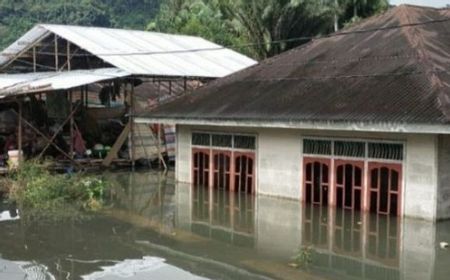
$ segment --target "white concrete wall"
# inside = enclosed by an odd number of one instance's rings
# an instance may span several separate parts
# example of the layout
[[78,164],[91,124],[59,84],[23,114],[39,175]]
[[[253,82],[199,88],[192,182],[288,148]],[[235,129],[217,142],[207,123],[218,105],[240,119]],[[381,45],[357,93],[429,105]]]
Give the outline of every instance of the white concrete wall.
[[[199,127],[177,126],[177,151],[176,168],[177,180],[181,182],[191,182],[191,132],[196,130],[205,131],[211,131],[253,133],[257,135],[257,193],[260,194],[298,199],[302,198],[301,186],[302,174],[302,137],[333,137],[353,139],[390,140],[401,141],[406,144],[406,153],[404,163],[404,181],[402,203],[403,215],[430,220],[436,220],[436,213],[438,162],[438,143],[436,135],[429,135],[385,133],[370,133],[327,131],[283,129],[235,128],[215,127]],[[441,188],[442,193],[450,192],[450,183]],[[445,160],[450,168],[450,148],[448,146],[449,160]]]
[[434,279],[433,275],[435,266],[436,242],[436,226],[434,223],[427,221],[415,219],[403,219],[402,228],[400,255],[401,253],[400,263],[402,274],[402,279],[411,280]]
[[299,199],[301,198],[301,172],[302,168],[301,155],[301,136],[299,131],[293,130],[263,130],[258,133],[258,149],[257,153],[258,161],[258,180],[257,193],[262,194]]
[[406,154],[405,179],[403,189],[403,202],[404,206],[403,211],[404,215],[411,217],[429,220],[436,220],[436,214],[437,180],[437,136],[433,135],[409,135],[407,139]]
[[191,150],[191,132],[190,128],[183,126],[176,126],[176,133],[177,137],[176,142],[176,161],[175,166],[176,180],[180,182],[191,183],[192,178],[191,173],[191,160],[192,155]]
[[437,203],[437,219],[450,219],[450,136],[446,135],[440,135],[439,140],[438,147],[439,145],[438,154],[438,161],[439,167],[438,176],[439,184],[438,182]]

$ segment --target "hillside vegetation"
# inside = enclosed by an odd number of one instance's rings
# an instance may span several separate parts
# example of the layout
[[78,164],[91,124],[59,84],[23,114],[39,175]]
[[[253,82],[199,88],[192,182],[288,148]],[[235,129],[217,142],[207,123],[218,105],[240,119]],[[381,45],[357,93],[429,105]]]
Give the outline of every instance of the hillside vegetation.
[[143,30],[154,17],[158,13],[160,0],[0,0],[0,48],[2,49],[14,41],[29,29],[38,23],[47,23],[110,27],[138,29]]
[[201,36],[222,45],[227,46],[258,59],[265,59],[309,41],[294,39],[300,37],[311,37],[332,32],[337,29],[388,9],[388,0],[0,0],[0,48],[4,48],[37,23],[51,23],[94,26],[138,29]]

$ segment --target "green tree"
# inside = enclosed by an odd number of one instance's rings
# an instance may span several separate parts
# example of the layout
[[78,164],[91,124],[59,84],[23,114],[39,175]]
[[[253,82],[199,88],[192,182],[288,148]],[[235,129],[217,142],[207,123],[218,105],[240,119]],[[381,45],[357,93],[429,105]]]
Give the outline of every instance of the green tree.
[[333,11],[335,15],[334,20],[335,30],[336,30],[350,23],[356,22],[363,18],[369,17],[373,15],[384,11],[389,8],[389,0],[326,0],[328,2],[324,4],[329,6]]
[[253,50],[259,59],[270,57],[291,48],[295,47],[308,41],[308,39],[302,40],[285,41],[294,38],[314,36],[320,34],[327,33],[332,29],[330,25],[332,14],[330,9],[320,1],[312,0],[219,0],[221,9],[228,18],[232,18],[239,24],[240,28],[249,39]]
[[[166,0],[161,6],[159,13],[155,20],[148,24],[147,29],[152,31],[199,36],[225,46],[246,44],[247,41],[234,26],[232,21],[226,18],[220,9],[218,0]],[[248,53],[248,49],[242,48],[238,48],[239,51]]]

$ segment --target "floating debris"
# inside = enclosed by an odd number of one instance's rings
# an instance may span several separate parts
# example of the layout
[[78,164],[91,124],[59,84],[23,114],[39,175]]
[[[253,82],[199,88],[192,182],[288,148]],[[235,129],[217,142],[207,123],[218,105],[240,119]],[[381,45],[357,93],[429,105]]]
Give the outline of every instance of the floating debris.
[[288,263],[288,267],[289,266],[293,268],[298,268],[300,265],[296,263]]

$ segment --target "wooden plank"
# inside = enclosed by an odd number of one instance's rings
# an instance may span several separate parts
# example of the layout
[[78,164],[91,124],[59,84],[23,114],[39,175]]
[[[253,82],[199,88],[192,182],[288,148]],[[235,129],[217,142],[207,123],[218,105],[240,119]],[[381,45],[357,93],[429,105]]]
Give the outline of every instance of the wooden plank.
[[131,123],[128,123],[123,130],[117,139],[113,146],[104,160],[103,159],[102,165],[108,167],[106,166],[110,166],[111,162],[117,157],[117,154],[120,149],[128,137],[130,131],[131,125]]

